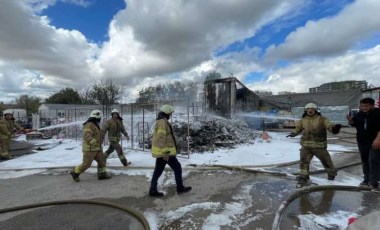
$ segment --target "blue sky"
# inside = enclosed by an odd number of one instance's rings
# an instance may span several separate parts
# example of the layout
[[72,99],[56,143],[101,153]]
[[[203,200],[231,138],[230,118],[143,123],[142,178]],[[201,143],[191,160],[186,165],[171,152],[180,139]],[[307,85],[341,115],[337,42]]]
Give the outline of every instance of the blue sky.
[[59,1],[54,5],[42,11],[41,15],[47,15],[51,20],[51,24],[59,28],[64,28],[70,30],[77,30],[84,34],[89,40],[99,43],[109,39],[108,34],[108,27],[110,22],[115,14],[126,7],[125,1],[120,0],[92,0],[88,5],[84,6]]
[[276,94],[283,91],[300,93],[327,82],[350,80],[365,80],[373,86],[380,86],[378,75],[380,53],[380,4],[375,0],[346,1],[312,0],[241,0],[237,1],[223,0],[188,1],[168,0],[111,0],[33,0],[21,1],[3,0],[0,12],[0,77],[2,95],[0,101],[9,102],[23,94],[38,96],[44,98],[66,87],[82,91],[92,82],[110,78],[125,86],[124,98],[134,99],[142,88],[153,86],[159,83],[178,81],[195,81],[201,84],[208,73],[216,71],[226,78],[232,74],[250,89],[270,91]]

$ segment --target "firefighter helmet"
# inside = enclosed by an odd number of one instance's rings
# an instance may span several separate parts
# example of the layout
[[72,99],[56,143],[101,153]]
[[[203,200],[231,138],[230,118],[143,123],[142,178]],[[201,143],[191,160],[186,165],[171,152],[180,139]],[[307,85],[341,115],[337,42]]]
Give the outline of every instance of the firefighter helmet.
[[98,119],[101,119],[102,115],[102,112],[99,110],[93,110],[92,112],[91,110],[90,117]]
[[314,103],[309,103],[307,104],[306,105],[304,109],[306,110],[307,109],[318,109],[317,105]]
[[111,114],[116,113],[120,114],[119,110],[115,109],[114,108],[111,112]]
[[160,107],[160,111],[166,114],[172,114],[174,111],[173,107],[167,104],[164,105]]

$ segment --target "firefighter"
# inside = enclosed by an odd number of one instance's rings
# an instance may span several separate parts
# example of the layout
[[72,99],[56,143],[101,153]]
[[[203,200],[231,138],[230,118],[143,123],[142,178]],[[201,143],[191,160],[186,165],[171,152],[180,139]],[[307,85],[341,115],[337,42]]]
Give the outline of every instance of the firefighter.
[[82,163],[74,168],[70,173],[74,181],[80,182],[79,175],[89,168],[94,160],[97,162],[97,171],[98,179],[101,180],[106,179],[110,179],[111,177],[106,171],[106,161],[102,151],[103,134],[99,124],[101,120],[101,110],[93,110],[90,115],[88,119],[84,124],[83,131],[83,139],[82,144],[83,158]]
[[309,165],[313,157],[316,156],[320,160],[326,171],[328,175],[328,180],[334,180],[336,175],[337,175],[337,171],[334,166],[329,153],[327,150],[327,134],[326,129],[334,134],[338,134],[340,132],[341,126],[340,124],[333,125],[327,118],[322,116],[318,109],[316,104],[312,103],[308,103],[304,109],[304,113],[301,120],[297,122],[294,130],[286,137],[294,137],[302,132],[302,135],[300,143],[301,144],[300,155],[300,174],[297,178],[298,182],[297,187],[301,187],[309,183]]
[[19,125],[16,123],[12,113],[8,112],[4,113],[4,119],[0,120],[0,159],[3,160],[7,160],[12,158],[10,151],[11,139],[13,134],[15,130],[18,131],[24,131],[24,128]]
[[123,120],[120,116],[120,112],[116,109],[113,109],[111,113],[112,118],[105,122],[104,126],[103,127],[104,135],[108,132],[109,147],[108,148],[104,153],[106,158],[108,158],[111,153],[115,150],[116,150],[118,156],[120,161],[124,166],[127,166],[131,163],[127,161],[127,160],[124,154],[121,145],[119,144],[121,137],[121,133],[125,136],[128,141],[129,137],[127,132],[126,131],[122,121]]
[[175,176],[177,194],[185,193],[191,191],[192,187],[186,187],[183,185],[182,174],[182,170],[180,162],[176,158],[177,153],[177,149],[176,142],[173,132],[171,124],[169,122],[170,117],[174,111],[173,107],[169,105],[163,105],[160,109],[160,111],[157,116],[156,122],[153,133],[152,144],[152,155],[156,160],[155,167],[152,178],[149,193],[150,196],[155,197],[160,197],[164,196],[164,193],[157,191],[157,183],[159,178],[164,170],[167,163],[170,166],[174,172]]

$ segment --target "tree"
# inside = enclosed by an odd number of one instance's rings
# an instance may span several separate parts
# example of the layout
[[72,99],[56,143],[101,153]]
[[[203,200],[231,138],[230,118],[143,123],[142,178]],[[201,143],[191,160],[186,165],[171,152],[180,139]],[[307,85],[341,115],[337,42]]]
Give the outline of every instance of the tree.
[[4,110],[5,110],[5,106],[3,102],[1,100],[0,105],[0,112]]
[[159,101],[181,100],[185,100],[190,99],[188,100],[194,101],[197,96],[198,91],[197,83],[193,82],[181,82],[177,81],[170,84],[163,85],[165,84],[160,84],[156,86],[151,86],[147,88],[143,88],[143,89],[139,91],[139,97],[136,101],[136,103],[153,103]]
[[81,98],[82,104],[96,104],[95,100],[91,97],[91,90],[90,88],[86,88],[82,90],[79,94],[80,98]]
[[92,87],[88,92],[90,99],[94,100],[97,104],[108,105],[117,104],[121,97],[122,93],[124,89],[124,86],[119,84],[115,84],[112,79],[107,79],[107,80],[96,82],[93,83]]
[[65,88],[58,92],[59,93],[54,94],[45,100],[45,103],[64,104],[82,104],[82,100],[78,92],[75,90],[71,88]]
[[27,95],[21,95],[20,97],[16,99],[16,103],[17,107],[26,109],[27,113],[27,114],[36,113],[38,112],[38,109],[41,103],[42,99],[38,97],[33,96],[31,97]]

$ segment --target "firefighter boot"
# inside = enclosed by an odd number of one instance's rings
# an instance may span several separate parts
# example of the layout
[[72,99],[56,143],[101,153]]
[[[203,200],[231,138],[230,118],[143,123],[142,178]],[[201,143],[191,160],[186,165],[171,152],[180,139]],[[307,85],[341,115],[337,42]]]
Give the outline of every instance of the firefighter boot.
[[75,182],[79,182],[80,181],[79,176],[80,174],[75,173],[75,171],[73,170],[71,170],[70,173],[72,177]]
[[192,190],[192,187],[190,186],[187,187],[183,186],[179,188],[177,188],[177,194],[181,194],[186,193]]
[[156,189],[150,188],[149,192],[149,196],[154,197],[163,197],[164,195],[164,193],[162,192],[160,192]]
[[122,161],[120,162],[124,165],[122,166],[128,166],[132,163],[126,160],[128,159],[124,158],[120,160]]
[[112,176],[109,174],[105,172],[101,172],[103,173],[98,173],[98,180],[110,179]]

